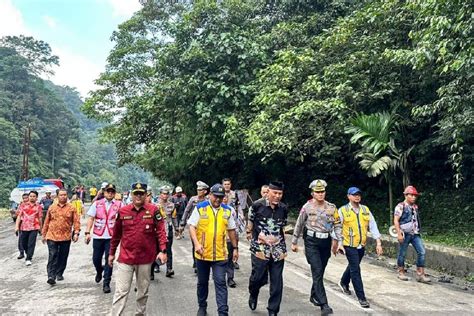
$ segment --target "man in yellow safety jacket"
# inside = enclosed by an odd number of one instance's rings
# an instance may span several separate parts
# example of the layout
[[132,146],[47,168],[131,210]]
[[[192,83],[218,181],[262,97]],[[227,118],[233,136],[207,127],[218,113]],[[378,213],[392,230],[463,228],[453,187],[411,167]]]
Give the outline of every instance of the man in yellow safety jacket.
[[233,247],[233,257],[234,263],[238,258],[238,242],[235,230],[236,224],[229,207],[222,203],[225,192],[224,187],[220,184],[216,184],[210,188],[209,200],[198,203],[195,207],[188,221],[190,234],[192,240],[194,245],[198,280],[197,287],[197,292],[199,308],[197,315],[207,315],[207,308],[208,286],[211,267],[212,270],[219,316],[228,315],[228,296],[226,282],[227,251],[226,236],[228,234]]
[[[367,236],[367,232],[370,231],[377,244],[376,251],[378,255],[382,255],[381,236],[374,218],[368,207],[364,205],[360,204],[361,198],[361,190],[356,187],[349,187],[347,195],[349,203],[341,207],[335,215],[335,223],[341,222],[342,228],[342,241],[339,241],[337,250],[341,253],[345,254],[348,261],[348,265],[340,280],[339,285],[343,293],[350,295],[349,282],[351,281],[360,304],[364,308],[371,307],[365,296],[360,268],[360,263],[365,253],[365,248]],[[334,255],[337,249],[333,249]]]

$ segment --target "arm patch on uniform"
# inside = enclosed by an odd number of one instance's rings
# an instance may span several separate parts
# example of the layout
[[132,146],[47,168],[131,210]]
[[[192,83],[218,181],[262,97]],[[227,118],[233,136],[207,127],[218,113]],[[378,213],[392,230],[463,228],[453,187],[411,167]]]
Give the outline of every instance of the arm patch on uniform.
[[162,216],[160,211],[156,211],[158,212],[155,212],[155,219],[158,221],[162,220]]

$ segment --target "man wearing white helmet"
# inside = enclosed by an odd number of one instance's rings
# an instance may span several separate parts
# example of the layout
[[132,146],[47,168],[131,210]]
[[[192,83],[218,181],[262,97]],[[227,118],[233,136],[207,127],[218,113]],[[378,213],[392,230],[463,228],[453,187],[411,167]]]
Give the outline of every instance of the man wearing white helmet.
[[96,202],[94,201],[100,200],[104,198],[104,191],[108,184],[107,182],[102,182],[101,187],[100,185],[100,190],[98,192],[96,196],[92,201],[91,203]]
[[[177,222],[180,223],[184,213],[188,200],[187,201],[187,196],[183,193],[183,189],[179,186],[178,185],[175,189],[175,194],[172,196],[171,201],[175,205],[177,213]],[[181,230],[176,230],[177,236],[176,234],[177,239],[181,239],[183,236]]]

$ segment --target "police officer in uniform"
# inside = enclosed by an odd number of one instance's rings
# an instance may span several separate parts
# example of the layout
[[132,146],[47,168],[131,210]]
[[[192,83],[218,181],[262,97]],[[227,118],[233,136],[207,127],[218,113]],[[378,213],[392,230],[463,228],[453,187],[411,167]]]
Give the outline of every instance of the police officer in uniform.
[[[334,216],[337,210],[335,205],[325,200],[327,183],[323,180],[318,179],[311,182],[309,186],[313,198],[304,205],[301,210],[296,223],[293,235],[291,248],[293,252],[298,252],[298,239],[302,234],[304,242],[306,258],[311,267],[311,270],[313,282],[310,297],[310,302],[321,308],[322,315],[332,314],[333,310],[328,304],[323,281],[324,272],[331,254],[331,248],[337,245],[337,240],[342,240],[340,223],[335,223]],[[332,242],[331,234],[337,239]]]
[[172,189],[168,186],[164,186],[160,188],[160,193],[158,205],[161,215],[165,221],[168,242],[167,243],[167,268],[166,277],[171,277],[174,275],[173,266],[173,256],[172,251],[173,237],[174,231],[178,230],[177,216],[177,212],[174,203],[169,201],[169,196]]
[[132,204],[124,206],[119,210],[112,235],[109,257],[109,265],[112,266],[118,246],[120,245],[120,251],[117,265],[115,294],[114,295],[112,309],[112,315],[121,315],[124,311],[134,273],[136,276],[136,284],[137,288],[136,299],[136,310],[135,315],[145,315],[148,296],[148,290],[150,279],[151,264],[157,259],[164,263],[167,261],[166,248],[167,241],[164,221],[157,207],[150,203],[145,203],[147,184],[137,183],[132,185]]
[[199,308],[197,315],[202,316],[207,315],[207,307],[208,287],[210,271],[212,269],[215,290],[219,316],[223,316],[228,315],[228,296],[226,282],[227,255],[226,236],[228,234],[233,247],[233,260],[237,262],[238,256],[238,242],[236,236],[236,224],[231,214],[231,210],[227,205],[222,203],[225,193],[222,184],[216,184],[210,188],[210,196],[208,201],[201,202],[196,205],[191,216],[188,220],[190,235],[194,245],[198,278],[197,288],[197,292]]
[[[182,235],[184,228],[196,205],[200,202],[207,201],[207,195],[209,187],[207,184],[202,181],[197,181],[196,185],[197,187],[197,195],[191,197],[187,204],[180,223],[180,234]],[[194,243],[192,243],[193,263],[193,268],[195,273],[197,273],[195,256],[194,255],[195,251],[194,247]]]

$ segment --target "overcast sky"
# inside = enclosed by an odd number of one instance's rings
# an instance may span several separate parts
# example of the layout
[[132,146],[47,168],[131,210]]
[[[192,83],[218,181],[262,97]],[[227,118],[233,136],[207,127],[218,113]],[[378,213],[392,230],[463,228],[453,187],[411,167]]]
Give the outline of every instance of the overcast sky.
[[55,68],[55,75],[50,79],[56,84],[76,87],[83,97],[87,96],[88,91],[94,88],[93,82],[104,69],[108,53],[113,46],[110,37],[119,24],[131,17],[135,11],[139,10],[141,6],[138,0],[0,0],[0,37],[8,35],[28,35],[49,43],[53,51],[60,59],[60,66]]

